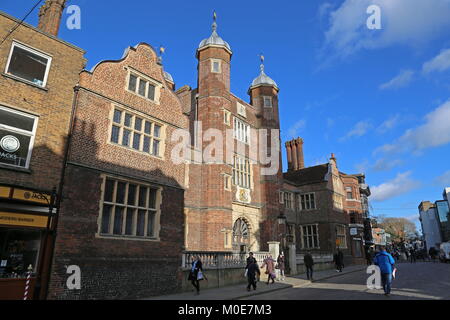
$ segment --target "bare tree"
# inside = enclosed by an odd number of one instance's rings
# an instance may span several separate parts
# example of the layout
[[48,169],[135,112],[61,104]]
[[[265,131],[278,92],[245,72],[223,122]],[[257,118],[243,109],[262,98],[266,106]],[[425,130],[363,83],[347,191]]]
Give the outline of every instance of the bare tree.
[[405,218],[384,218],[380,221],[379,226],[387,232],[393,236],[393,239],[398,240],[414,237],[417,233],[416,225],[412,222]]

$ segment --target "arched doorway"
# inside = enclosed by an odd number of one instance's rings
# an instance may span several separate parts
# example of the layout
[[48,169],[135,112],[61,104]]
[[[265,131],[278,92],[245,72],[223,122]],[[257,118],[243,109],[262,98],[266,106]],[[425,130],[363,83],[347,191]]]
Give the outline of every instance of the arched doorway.
[[243,219],[241,218],[235,222],[233,229],[233,249],[235,252],[246,253],[248,252],[250,245],[250,231],[248,223]]

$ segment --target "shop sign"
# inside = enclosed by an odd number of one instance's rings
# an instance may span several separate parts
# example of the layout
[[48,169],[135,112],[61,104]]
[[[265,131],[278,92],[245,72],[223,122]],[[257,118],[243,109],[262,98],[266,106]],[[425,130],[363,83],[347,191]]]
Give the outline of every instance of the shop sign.
[[0,197],[3,198],[9,198],[10,196],[10,192],[11,188],[9,187],[4,187],[0,186]]
[[352,236],[356,236],[358,233],[357,228],[351,228],[350,231],[350,235]]
[[39,203],[47,205],[49,204],[51,197],[51,195],[47,194],[39,193],[28,190],[18,189],[14,189],[13,198],[13,199],[17,200],[21,200],[23,201]]
[[0,225],[22,226],[27,227],[47,228],[48,218],[49,217],[43,216],[24,214],[19,214],[7,212],[0,212]]

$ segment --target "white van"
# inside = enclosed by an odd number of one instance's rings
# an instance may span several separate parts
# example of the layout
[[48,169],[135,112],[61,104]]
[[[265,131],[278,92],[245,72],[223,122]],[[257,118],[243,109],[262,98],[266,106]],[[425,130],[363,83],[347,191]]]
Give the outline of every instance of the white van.
[[450,242],[445,242],[447,243],[442,243],[440,246],[440,251],[439,258],[441,262],[445,262],[450,261]]

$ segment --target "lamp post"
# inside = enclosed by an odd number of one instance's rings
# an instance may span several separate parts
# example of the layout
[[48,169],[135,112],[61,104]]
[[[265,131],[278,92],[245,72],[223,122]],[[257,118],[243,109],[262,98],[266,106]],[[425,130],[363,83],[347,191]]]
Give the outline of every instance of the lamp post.
[[283,212],[281,212],[279,216],[277,217],[278,227],[283,226],[281,232],[279,228],[279,238],[281,238],[281,247],[283,251],[284,249],[284,244],[285,232],[284,227],[285,229],[287,219]]

